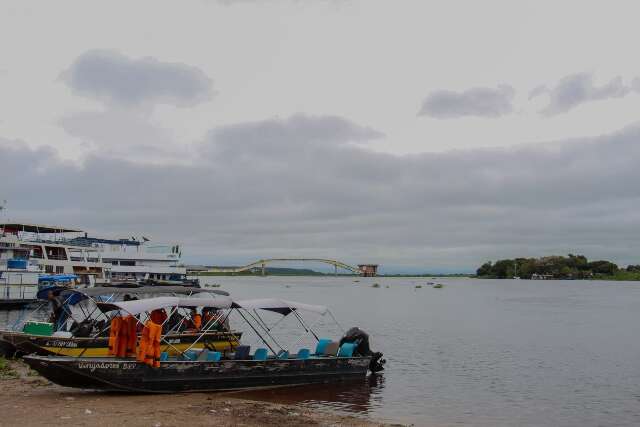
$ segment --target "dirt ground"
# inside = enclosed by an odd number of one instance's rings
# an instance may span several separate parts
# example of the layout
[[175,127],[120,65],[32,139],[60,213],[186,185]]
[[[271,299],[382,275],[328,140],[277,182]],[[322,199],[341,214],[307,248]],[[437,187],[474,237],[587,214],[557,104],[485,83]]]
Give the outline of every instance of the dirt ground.
[[143,426],[158,427],[181,426],[343,426],[389,426],[389,424],[379,423],[358,418],[333,414],[322,411],[311,410],[293,405],[286,405],[237,399],[230,394],[220,393],[202,393],[167,395],[139,395],[91,392],[57,386],[43,378],[19,361],[8,361],[6,370],[0,373],[0,426]]

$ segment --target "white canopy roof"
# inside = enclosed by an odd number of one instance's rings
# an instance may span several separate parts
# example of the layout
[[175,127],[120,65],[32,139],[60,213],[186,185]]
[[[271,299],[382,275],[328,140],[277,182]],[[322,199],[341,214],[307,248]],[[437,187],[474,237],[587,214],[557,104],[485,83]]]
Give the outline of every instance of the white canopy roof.
[[293,310],[301,310],[313,312],[324,315],[330,310],[325,306],[317,305],[313,305],[274,298],[267,298],[263,299],[253,299],[233,301],[233,308],[255,309],[259,309],[277,312],[284,315],[290,314]]
[[184,298],[180,298],[179,306],[186,307],[211,307],[219,309],[226,309],[231,307],[232,303],[231,298],[222,296],[214,298],[208,297],[209,298],[199,297]]
[[129,314],[135,315],[140,313],[147,312],[162,308],[179,306],[184,307],[213,307],[219,309],[224,309],[232,307],[232,301],[230,297],[221,296],[216,298],[208,297],[193,297],[189,298],[167,297],[160,297],[145,299],[116,302],[107,302],[109,303],[98,302],[97,304],[103,312],[121,310]]
[[117,310],[121,310],[129,314],[134,315],[167,307],[170,307],[179,305],[181,298],[175,297],[159,297],[154,298],[117,302],[101,303],[97,303],[103,312]]

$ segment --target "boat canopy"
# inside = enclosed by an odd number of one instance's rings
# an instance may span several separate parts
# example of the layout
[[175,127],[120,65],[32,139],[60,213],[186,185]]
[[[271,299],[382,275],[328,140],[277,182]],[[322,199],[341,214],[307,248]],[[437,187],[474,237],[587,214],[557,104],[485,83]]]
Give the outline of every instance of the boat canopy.
[[46,286],[39,289],[36,295],[36,298],[42,300],[48,300],[49,292],[53,292],[54,296],[62,296],[66,304],[74,305],[83,300],[87,298],[87,296],[80,292],[74,289],[71,289],[65,286],[53,285],[49,285],[51,286]]
[[78,289],[78,291],[92,297],[107,295],[150,295],[173,294],[181,295],[202,294],[213,294],[225,296],[229,296],[229,293],[225,291],[182,286],[147,286],[127,288],[128,287],[114,287],[100,286],[102,287],[97,287],[82,289]]
[[122,310],[130,314],[134,315],[168,307],[211,307],[219,309],[226,309],[231,308],[232,304],[231,298],[223,296],[215,298],[208,297],[206,298],[190,298],[168,297],[158,297],[145,299],[124,301],[120,302],[96,302],[101,311],[106,312],[117,310]]
[[0,223],[0,228],[4,229],[7,232],[15,231],[19,231],[33,233],[53,234],[54,233],[77,233],[82,232],[82,230],[67,228],[69,227],[54,226],[37,224],[23,223]]
[[209,298],[194,297],[190,298],[180,298],[179,306],[184,307],[210,307],[220,309],[227,309],[232,306],[232,302],[231,298],[227,297]]
[[296,310],[301,310],[308,311],[324,315],[330,310],[325,306],[317,305],[313,305],[291,301],[274,298],[266,298],[264,299],[253,299],[234,301],[232,307],[233,308],[256,309],[260,309],[279,313],[285,316]]
[[79,278],[78,277],[78,276],[74,274],[55,274],[51,275],[40,275],[39,278],[39,282],[53,282],[55,283],[60,282],[69,282]]
[[158,297],[146,299],[125,301],[119,302],[98,302],[97,305],[101,311],[106,312],[117,310],[122,310],[129,314],[134,315],[168,307],[178,306],[180,302],[180,298],[176,297]]

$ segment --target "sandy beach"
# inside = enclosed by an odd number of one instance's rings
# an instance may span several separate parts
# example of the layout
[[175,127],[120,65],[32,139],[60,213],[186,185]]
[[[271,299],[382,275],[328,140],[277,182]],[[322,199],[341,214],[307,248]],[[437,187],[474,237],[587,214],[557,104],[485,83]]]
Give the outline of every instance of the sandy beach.
[[268,425],[291,426],[307,425],[320,426],[388,426],[392,425],[355,417],[332,414],[328,412],[312,410],[294,405],[284,405],[233,398],[232,393],[202,393],[167,395],[139,395],[92,392],[60,387],[41,377],[20,361],[9,360],[0,375],[0,385],[3,397],[0,403],[0,426],[72,426],[148,426],[163,427],[188,425],[193,426],[263,426]]

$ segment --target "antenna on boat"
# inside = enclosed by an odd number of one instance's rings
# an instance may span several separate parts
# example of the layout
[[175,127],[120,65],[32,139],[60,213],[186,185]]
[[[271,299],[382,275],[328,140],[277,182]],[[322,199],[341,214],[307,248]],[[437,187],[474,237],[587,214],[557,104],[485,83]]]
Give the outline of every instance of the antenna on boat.
[[[7,202],[4,198],[0,204],[0,221],[3,221],[3,211],[7,210],[6,209]],[[4,229],[2,229],[2,234],[4,233]]]

